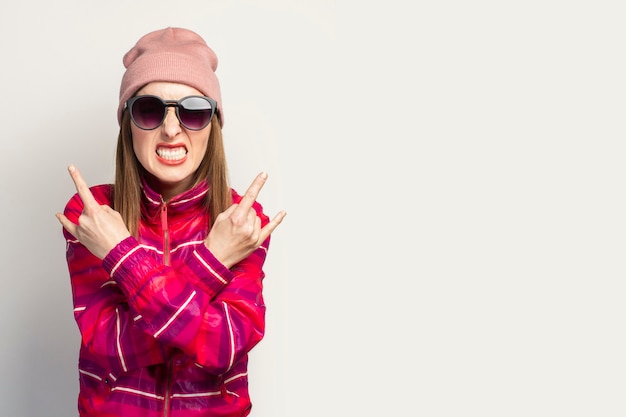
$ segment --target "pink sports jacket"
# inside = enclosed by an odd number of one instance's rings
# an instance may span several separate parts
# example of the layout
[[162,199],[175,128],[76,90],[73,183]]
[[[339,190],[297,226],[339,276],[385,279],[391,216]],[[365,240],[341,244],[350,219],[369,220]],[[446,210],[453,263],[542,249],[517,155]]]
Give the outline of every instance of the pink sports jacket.
[[[79,381],[78,409],[81,417],[153,417],[246,416],[251,412],[247,373],[248,352],[263,338],[265,325],[265,307],[262,294],[263,267],[269,244],[269,238],[253,253],[229,270],[216,259],[203,243],[208,231],[209,216],[202,203],[209,186],[204,182],[164,204],[159,195],[144,184],[142,199],[142,216],[137,239],[130,237],[121,242],[102,261],[93,255],[73,236],[63,229],[67,244],[67,260],[71,282],[75,317],[82,339],[78,363]],[[76,224],[84,206],[77,193],[68,202],[64,214]],[[112,185],[100,185],[90,188],[99,204],[112,205]],[[269,220],[256,202],[254,207],[265,226]],[[242,198],[233,190],[233,201],[238,202]]]

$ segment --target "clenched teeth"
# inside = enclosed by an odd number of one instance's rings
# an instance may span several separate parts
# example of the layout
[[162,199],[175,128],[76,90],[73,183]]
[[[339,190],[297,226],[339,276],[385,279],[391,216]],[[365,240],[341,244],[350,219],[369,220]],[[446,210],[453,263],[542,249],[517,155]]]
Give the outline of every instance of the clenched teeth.
[[181,147],[177,148],[172,148],[174,149],[166,148],[158,148],[156,151],[159,156],[164,159],[169,160],[177,160],[181,159],[185,156],[187,152],[185,148]]

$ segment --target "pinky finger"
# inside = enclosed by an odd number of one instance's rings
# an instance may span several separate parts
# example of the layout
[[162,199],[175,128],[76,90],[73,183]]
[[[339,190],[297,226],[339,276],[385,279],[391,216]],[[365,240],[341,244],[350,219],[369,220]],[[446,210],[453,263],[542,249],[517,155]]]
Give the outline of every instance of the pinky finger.
[[76,236],[76,232],[77,226],[67,218],[64,214],[60,213],[56,213],[56,216],[59,221],[65,230],[74,236]]
[[261,241],[264,241],[281,223],[287,214],[285,211],[280,211],[273,219],[262,228],[261,233],[262,238]]

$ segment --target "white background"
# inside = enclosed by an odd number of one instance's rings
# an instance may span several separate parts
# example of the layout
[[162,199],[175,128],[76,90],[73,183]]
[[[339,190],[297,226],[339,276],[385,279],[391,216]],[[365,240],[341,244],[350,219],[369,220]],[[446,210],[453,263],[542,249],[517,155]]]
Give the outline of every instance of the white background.
[[243,191],[258,171],[266,170],[271,176],[259,199],[270,216],[284,208],[289,214],[274,236],[266,267],[267,334],[251,354],[250,381],[254,417],[359,416],[624,416],[626,383],[624,282],[625,212],[626,11],[621,1],[479,1],[351,2],[327,0],[77,1],[23,1],[0,5],[0,124],[2,128],[1,201],[0,403],[5,416],[76,416],[78,332],[72,316],[71,293],[60,226],[54,216],[75,192],[65,166],[76,163],[90,184],[111,182],[118,125],[115,118],[123,55],[147,31],[179,25],[200,32],[218,55],[226,123],[224,131],[233,187]]

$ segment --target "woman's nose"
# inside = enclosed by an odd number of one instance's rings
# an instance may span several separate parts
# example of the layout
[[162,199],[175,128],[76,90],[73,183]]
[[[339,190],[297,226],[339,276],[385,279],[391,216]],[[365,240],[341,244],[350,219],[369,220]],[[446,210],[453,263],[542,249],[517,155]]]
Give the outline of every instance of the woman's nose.
[[182,129],[179,121],[177,117],[175,107],[168,107],[166,115],[163,124],[163,130],[166,136],[173,138],[179,133],[180,133]]

